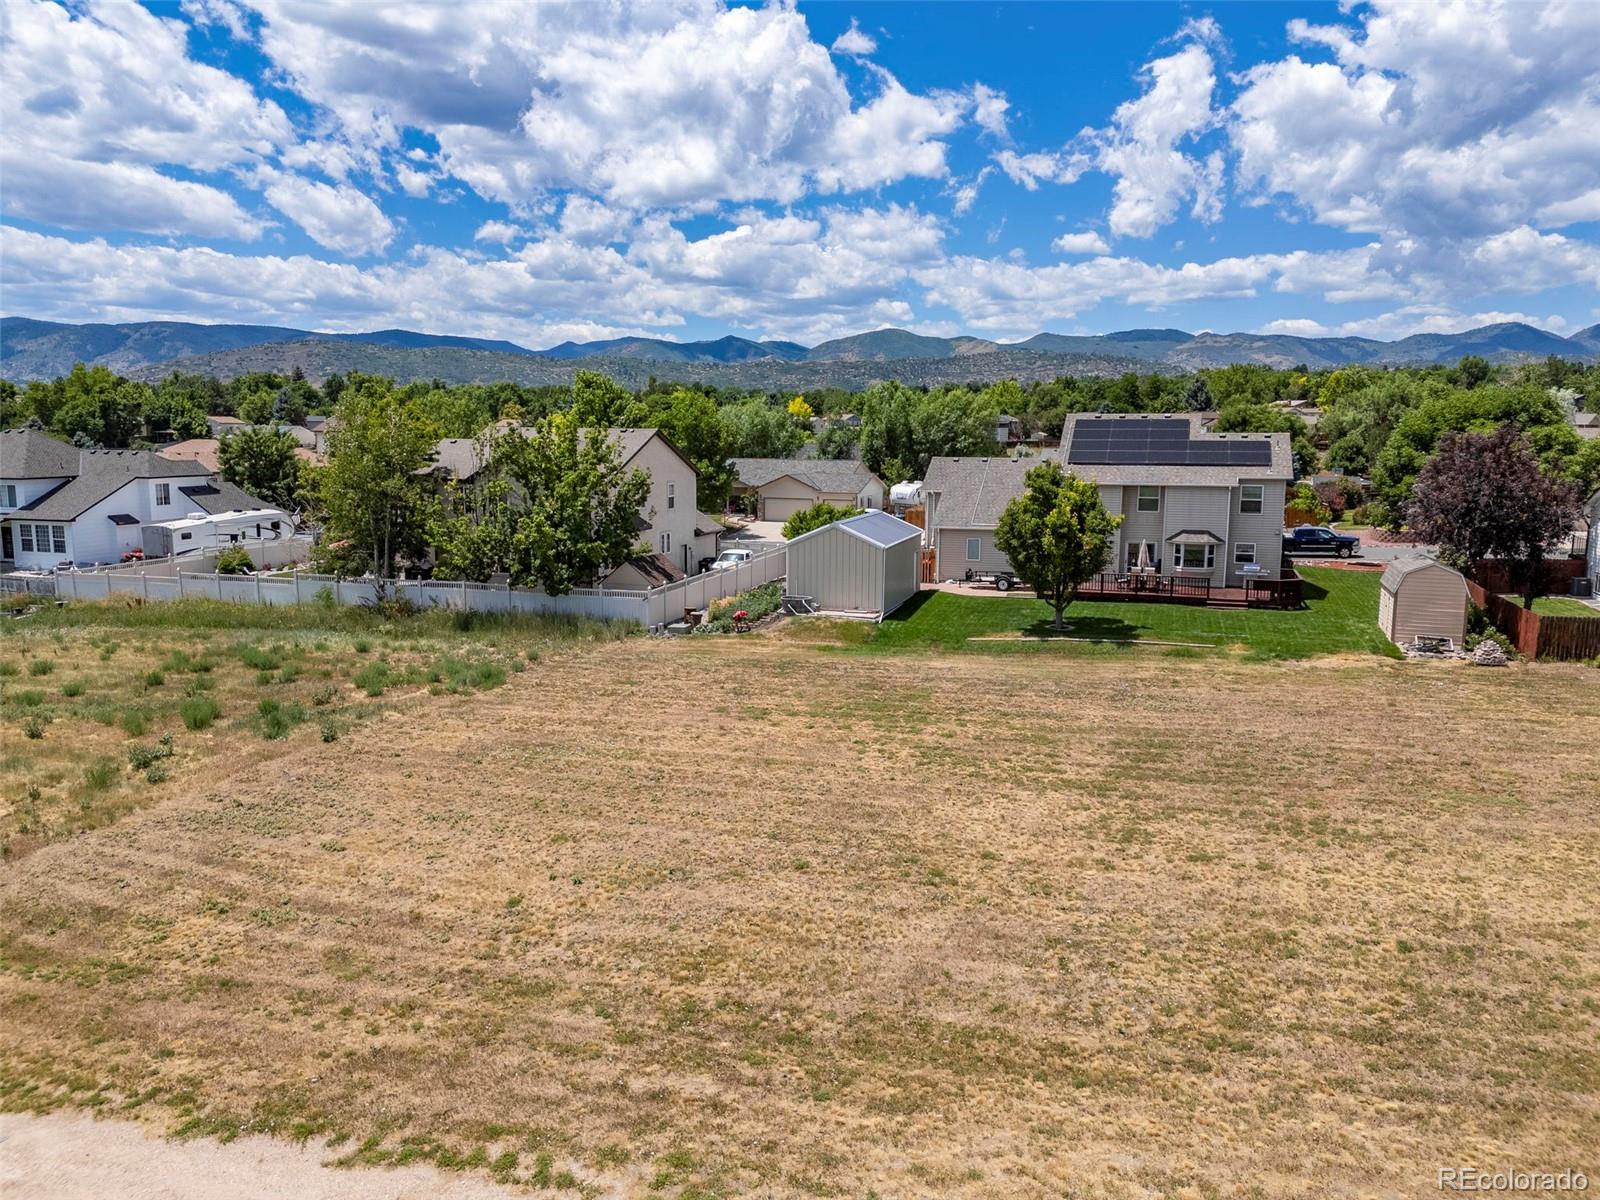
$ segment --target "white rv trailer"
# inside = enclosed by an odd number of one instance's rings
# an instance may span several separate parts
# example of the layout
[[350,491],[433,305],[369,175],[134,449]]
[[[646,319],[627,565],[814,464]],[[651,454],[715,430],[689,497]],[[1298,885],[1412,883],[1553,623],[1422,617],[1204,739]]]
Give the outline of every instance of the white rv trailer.
[[146,557],[161,557],[213,550],[246,540],[274,540],[290,536],[294,531],[294,521],[286,512],[277,509],[262,508],[245,510],[232,510],[214,514],[195,512],[183,518],[145,525],[142,530],[143,548]]

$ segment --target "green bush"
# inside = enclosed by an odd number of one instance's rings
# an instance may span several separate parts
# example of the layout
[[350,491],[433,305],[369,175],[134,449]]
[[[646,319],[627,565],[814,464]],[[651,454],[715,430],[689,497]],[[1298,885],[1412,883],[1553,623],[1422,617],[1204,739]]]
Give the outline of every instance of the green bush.
[[332,718],[324,718],[320,724],[320,730],[321,740],[325,743],[331,743],[337,740],[339,736],[339,731],[337,725]]
[[697,632],[720,633],[731,633],[733,629],[733,613],[743,610],[747,612],[751,623],[758,621],[781,608],[783,591],[781,582],[773,582],[716,602],[710,606],[709,619],[697,628]]
[[85,784],[88,790],[93,791],[103,790],[114,782],[120,770],[119,764],[111,759],[100,759],[85,770]]
[[316,689],[311,696],[311,701],[314,706],[325,706],[331,703],[335,697],[337,691],[330,685],[325,685]]
[[13,661],[0,662],[0,677],[11,677],[20,674],[20,667]]
[[145,772],[145,780],[151,784],[158,784],[166,781],[170,775],[169,767],[164,763],[157,763],[150,766]]
[[23,730],[27,738],[34,740],[41,739],[52,720],[51,714],[46,713],[32,713],[23,724]]
[[274,671],[280,666],[281,660],[277,653],[252,645],[242,644],[233,647],[233,652],[245,665],[261,671]]
[[28,671],[31,676],[42,676],[50,674],[55,668],[54,660],[42,659],[34,659],[29,664]]
[[139,737],[144,735],[148,728],[148,715],[142,710],[134,708],[123,709],[120,722],[123,730],[129,737]]
[[170,737],[165,737],[155,745],[132,745],[127,748],[127,753],[130,764],[135,771],[145,771],[158,762],[171,756],[172,746]]
[[216,574],[231,575],[250,574],[255,570],[255,566],[247,551],[241,547],[230,547],[222,551],[218,556],[215,568]]
[[11,698],[12,702],[23,707],[37,707],[43,704],[46,695],[40,690],[25,690],[12,693]]
[[860,514],[863,510],[857,508],[834,505],[824,501],[795,513],[785,521],[782,532],[785,539],[791,539],[840,520]]
[[197,696],[186,699],[180,704],[179,713],[186,727],[193,732],[208,729],[221,714],[220,706],[211,697]]
[[75,698],[84,695],[86,688],[85,683],[81,680],[72,680],[63,684],[61,691],[63,696],[69,698]]
[[354,683],[371,697],[380,697],[391,682],[391,673],[388,665],[382,662],[372,662],[354,676]]
[[165,682],[165,674],[160,670],[154,669],[147,672],[142,680],[147,688],[151,688],[163,686]]

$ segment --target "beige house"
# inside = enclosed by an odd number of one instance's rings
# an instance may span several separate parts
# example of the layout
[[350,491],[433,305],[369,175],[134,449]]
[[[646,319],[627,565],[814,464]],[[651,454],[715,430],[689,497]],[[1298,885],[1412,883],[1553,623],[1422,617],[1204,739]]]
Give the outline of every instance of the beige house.
[[1080,414],[1067,418],[1060,447],[1034,460],[986,459],[934,459],[925,482],[929,539],[937,554],[937,578],[960,579],[968,572],[1010,570],[1010,563],[993,545],[994,531],[1007,504],[1024,490],[1026,470],[1044,459],[1056,459],[1069,473],[1096,484],[1107,511],[1122,516],[1108,570],[1208,580],[1216,587],[1240,586],[1249,578],[1278,579],[1282,564],[1282,512],[1293,469],[1288,434],[1218,434],[1207,431],[1197,414],[1157,415]]
[[1465,640],[1470,596],[1463,576],[1433,559],[1421,557],[1396,559],[1386,567],[1380,580],[1379,623],[1383,634],[1397,645],[1409,645],[1420,637],[1449,639],[1458,648]]
[[755,515],[758,520],[784,521],[796,513],[822,502],[865,509],[882,509],[885,497],[885,484],[857,460],[736,458],[731,460],[736,472],[735,496],[754,494],[757,498]]
[[[616,569],[602,583],[605,587],[648,589],[698,572],[699,560],[715,556],[720,525],[696,509],[697,470],[666,436],[654,428],[612,428],[608,432],[625,469],[642,469],[650,476],[650,490],[636,521],[640,542],[650,550]],[[444,439],[436,445],[433,464],[423,470],[443,480],[469,484],[484,469],[486,441],[478,439]]]

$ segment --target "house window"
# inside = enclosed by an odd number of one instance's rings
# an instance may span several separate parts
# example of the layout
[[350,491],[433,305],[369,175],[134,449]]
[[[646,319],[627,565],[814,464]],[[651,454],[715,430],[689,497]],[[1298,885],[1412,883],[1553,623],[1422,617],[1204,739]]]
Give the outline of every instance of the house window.
[[981,538],[968,538],[966,541],[966,561],[971,562],[976,562],[981,560]]
[[1259,514],[1263,512],[1264,506],[1264,485],[1242,485],[1240,492],[1240,514]]
[[19,534],[19,542],[21,550],[30,553],[34,551],[33,526],[27,523],[22,523],[17,526]]
[[1141,551],[1143,551],[1143,560],[1146,565],[1153,566],[1157,565],[1156,549],[1153,543],[1148,542],[1132,541],[1127,546],[1126,566],[1130,570],[1138,568],[1141,562]]
[[669,510],[675,507],[675,482],[668,482],[667,487],[667,493],[666,506]]
[[1141,485],[1138,489],[1136,504],[1136,512],[1158,512],[1160,508],[1160,490],[1159,486]]
[[54,525],[49,527],[52,535],[53,552],[59,554],[66,554],[66,531],[64,525]]
[[1253,564],[1257,562],[1256,549],[1256,543],[1235,543],[1233,562],[1238,565]]
[[170,485],[166,483],[157,483],[155,486],[155,502],[157,506],[166,506],[170,505]]
[[663,532],[660,536],[659,542],[661,554],[670,554],[671,550],[671,534]]
[[1214,566],[1215,548],[1212,544],[1183,544],[1175,547],[1176,553],[1176,566],[1183,570],[1209,570]]
[[15,485],[8,484],[4,485],[0,485],[0,507],[9,508],[14,508],[16,505],[16,490]]

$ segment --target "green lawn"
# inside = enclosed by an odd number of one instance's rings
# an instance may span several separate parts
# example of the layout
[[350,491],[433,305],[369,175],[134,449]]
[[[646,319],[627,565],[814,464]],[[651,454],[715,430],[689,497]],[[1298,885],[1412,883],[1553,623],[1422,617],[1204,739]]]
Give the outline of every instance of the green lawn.
[[[1600,618],[1600,612],[1568,597],[1546,596],[1534,600],[1533,611],[1539,616],[1571,616]],[[1523,602],[1519,596],[1509,595],[1504,598],[1520,606]]]
[[[1210,609],[1196,606],[1124,602],[1076,602],[1066,612],[1070,636],[1111,642],[1144,639],[1224,646],[1241,645],[1260,658],[1299,658],[1329,653],[1358,652],[1399,656],[1377,627],[1378,572],[1301,567],[1308,607],[1295,611]],[[1018,631],[1047,632],[1053,613],[1048,603],[1033,599],[926,591],[881,624],[867,648],[880,650],[927,649],[1007,650],[1016,643],[967,641],[971,638]]]

